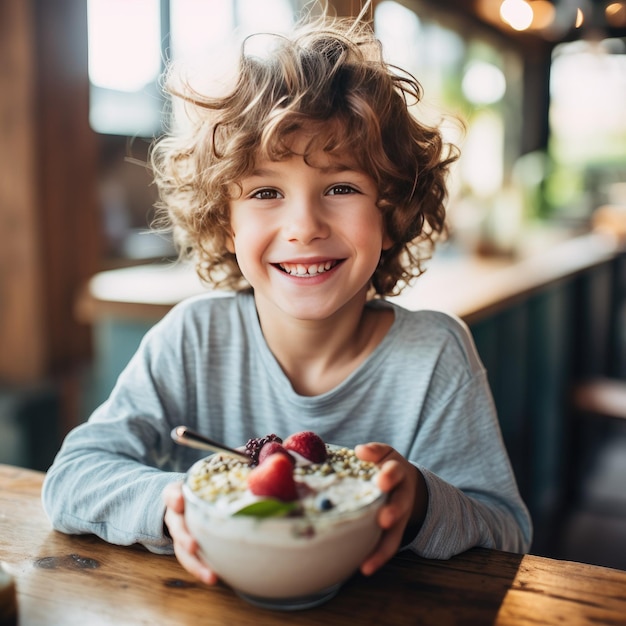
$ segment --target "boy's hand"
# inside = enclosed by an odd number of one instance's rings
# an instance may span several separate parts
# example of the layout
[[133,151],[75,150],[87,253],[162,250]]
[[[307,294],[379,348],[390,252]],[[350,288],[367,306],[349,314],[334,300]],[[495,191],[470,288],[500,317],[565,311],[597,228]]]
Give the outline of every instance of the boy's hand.
[[365,575],[371,575],[397,553],[406,530],[417,533],[425,517],[428,504],[427,488],[422,473],[389,445],[378,443],[369,443],[356,446],[355,451],[359,459],[373,462],[381,468],[377,483],[382,491],[388,493],[387,503],[379,511],[378,521],[383,530],[383,534],[375,550],[361,566],[361,572]]
[[218,579],[216,575],[199,557],[197,553],[199,546],[187,529],[184,518],[184,500],[180,483],[170,483],[163,491],[163,498],[166,505],[164,520],[170,535],[172,537],[175,555],[180,563],[188,572],[208,585],[215,584]]

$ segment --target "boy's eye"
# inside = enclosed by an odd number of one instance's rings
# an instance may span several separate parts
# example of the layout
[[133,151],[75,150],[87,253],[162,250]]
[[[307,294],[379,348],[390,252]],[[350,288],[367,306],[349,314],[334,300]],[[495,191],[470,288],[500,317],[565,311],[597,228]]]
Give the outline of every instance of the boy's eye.
[[253,192],[250,197],[255,199],[266,200],[276,199],[280,197],[280,193],[276,190],[271,188],[263,188]]
[[339,184],[331,187],[328,192],[329,195],[345,195],[355,193],[357,193],[356,189],[350,185],[346,184]]

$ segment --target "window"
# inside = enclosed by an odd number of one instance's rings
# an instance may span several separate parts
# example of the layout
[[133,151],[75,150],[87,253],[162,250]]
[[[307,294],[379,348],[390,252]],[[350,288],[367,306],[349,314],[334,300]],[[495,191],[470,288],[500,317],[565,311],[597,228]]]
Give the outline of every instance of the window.
[[167,59],[182,65],[192,74],[201,68],[206,81],[206,68],[215,70],[207,78],[216,79],[228,69],[229,52],[247,34],[264,29],[275,31],[287,30],[294,22],[294,8],[290,0],[159,0],[88,0],[88,25],[90,96],[90,124],[99,133],[149,138],[159,134],[162,129],[164,102],[159,83]]
[[[510,230],[517,228],[521,217],[521,202],[517,202],[510,190],[515,160],[519,153],[521,114],[519,110],[522,64],[518,56],[493,44],[473,32],[468,36],[461,36],[461,30],[438,23],[431,12],[421,15],[392,0],[386,0],[377,5],[375,16],[375,29],[383,45],[383,53],[388,61],[410,71],[424,87],[424,100],[418,107],[418,117],[432,123],[443,122],[443,130],[449,141],[461,147],[461,157],[450,180],[450,198],[448,213],[452,233],[462,245],[476,246],[476,239],[486,239],[481,229],[499,229],[497,245],[510,245],[510,241],[503,242],[503,237],[511,238],[515,232],[502,233],[502,223]],[[508,204],[507,215],[503,218],[498,214],[504,202]],[[463,131],[460,121],[467,127]]]
[[162,133],[164,121],[165,101],[160,84],[167,59],[182,66],[195,87],[199,81],[220,81],[227,73],[243,36],[261,30],[289,30],[295,18],[292,0],[139,0],[88,0],[88,28],[90,95],[90,125],[98,133],[100,150],[99,197],[104,243],[103,269],[175,256],[171,238],[149,231],[156,197],[150,174],[144,166],[150,140]]
[[595,208],[606,203],[626,205],[625,181],[626,177],[626,46],[622,40],[606,40],[602,42],[582,41],[560,44],[555,48],[552,59],[550,122],[551,136],[549,150],[553,168],[547,186],[547,198],[552,212],[563,217],[587,219]]
[[162,69],[160,43],[162,39],[160,5],[160,0],[88,0],[88,43],[90,90],[90,123],[93,129],[101,133],[150,137],[160,128],[161,120],[162,100],[158,92],[157,82]]

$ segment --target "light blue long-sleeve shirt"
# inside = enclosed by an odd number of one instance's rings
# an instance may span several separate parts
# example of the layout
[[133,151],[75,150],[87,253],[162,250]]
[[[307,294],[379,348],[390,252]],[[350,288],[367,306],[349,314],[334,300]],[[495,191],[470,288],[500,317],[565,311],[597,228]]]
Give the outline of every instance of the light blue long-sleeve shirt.
[[486,375],[467,328],[459,320],[442,313],[430,311],[411,312],[385,301],[375,301],[367,305],[393,308],[395,321],[382,342],[351,375],[331,391],[312,397],[297,394],[264,340],[251,294],[243,293],[218,298],[202,295],[181,303],[149,331],[106,402],[85,422],[67,436],[43,484],[43,505],[55,529],[68,533],[93,533],[111,543],[126,545],[139,542],[155,553],[173,553],[172,543],[163,533],[164,506],[161,493],[166,484],[183,479],[185,471],[204,454],[172,443],[170,429],[182,423],[230,446],[239,447],[250,438],[275,433],[284,438],[297,431],[314,430],[327,442],[349,446],[376,440],[389,444],[423,471],[429,494],[428,512],[421,529],[406,547],[427,558],[446,558],[477,545],[522,553],[529,549],[532,529],[528,511],[521,500],[502,439]]

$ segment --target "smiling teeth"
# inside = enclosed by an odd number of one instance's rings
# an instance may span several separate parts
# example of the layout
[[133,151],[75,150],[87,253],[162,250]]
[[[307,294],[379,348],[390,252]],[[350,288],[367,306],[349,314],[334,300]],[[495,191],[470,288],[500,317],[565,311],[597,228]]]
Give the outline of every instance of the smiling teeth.
[[327,261],[323,263],[307,265],[303,264],[282,263],[278,266],[287,273],[293,276],[314,276],[330,270],[336,265],[336,261]]

